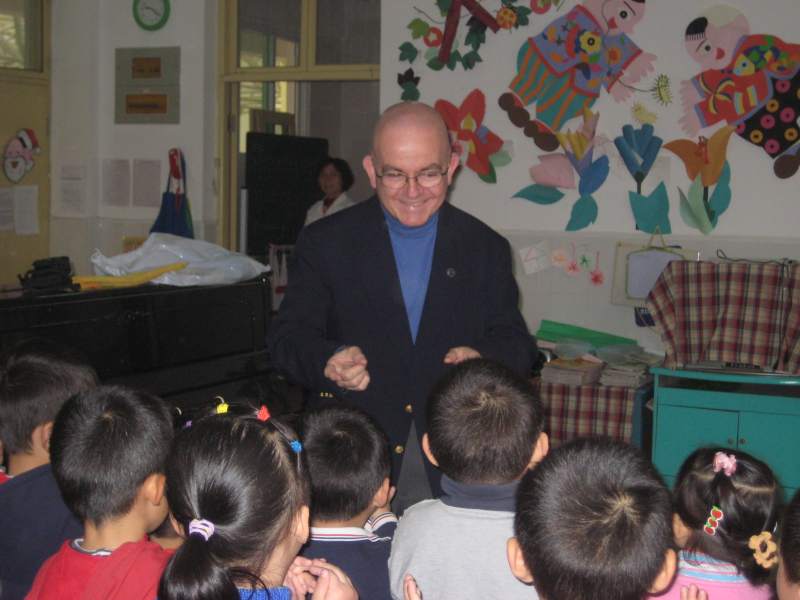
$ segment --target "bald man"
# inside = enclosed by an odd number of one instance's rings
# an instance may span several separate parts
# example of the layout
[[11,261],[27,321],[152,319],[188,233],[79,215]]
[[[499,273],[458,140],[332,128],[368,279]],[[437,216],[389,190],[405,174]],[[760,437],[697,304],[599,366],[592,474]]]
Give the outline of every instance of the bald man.
[[512,274],[509,242],[481,222],[444,201],[460,159],[451,149],[446,125],[434,109],[422,103],[401,103],[386,109],[375,127],[372,150],[362,163],[377,196],[303,229],[297,244],[287,290],[269,336],[269,346],[275,364],[310,391],[312,405],[322,398],[336,398],[364,410],[373,416],[389,435],[399,509],[440,492],[439,475],[422,457],[419,441],[425,430],[426,400],[432,387],[451,365],[480,356],[498,360],[527,376],[536,347],[518,310],[518,290]]

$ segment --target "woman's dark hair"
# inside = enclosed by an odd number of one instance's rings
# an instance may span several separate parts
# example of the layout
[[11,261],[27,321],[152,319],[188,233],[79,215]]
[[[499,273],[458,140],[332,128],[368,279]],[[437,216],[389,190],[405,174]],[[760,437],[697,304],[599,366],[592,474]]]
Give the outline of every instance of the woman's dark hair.
[[252,587],[266,587],[259,576],[270,555],[290,530],[300,508],[309,503],[309,487],[302,458],[295,435],[289,428],[273,419],[261,421],[254,416],[223,414],[200,419],[177,435],[167,462],[167,496],[172,516],[187,534],[192,519],[204,519],[214,524],[214,531],[207,541],[200,535],[190,534],[169,562],[161,578],[158,594],[160,600],[238,599],[237,583]]
[[780,558],[782,566],[788,580],[795,584],[800,583],[800,490],[794,496],[786,509],[781,526]]
[[354,183],[354,175],[348,163],[344,159],[331,157],[326,157],[319,165],[317,169],[315,178],[318,179],[325,167],[332,165],[340,175],[342,180],[342,190],[346,191],[350,189]]
[[672,547],[672,513],[669,492],[650,461],[632,446],[609,440],[585,438],[573,440],[552,451],[533,469],[525,474],[518,488],[514,532],[540,597],[550,599],[591,600],[601,597],[605,600],[642,600],[664,566],[667,551]]
[[[678,474],[674,492],[675,511],[683,522],[692,531],[684,550],[699,552],[720,560],[734,564],[753,585],[764,584],[769,578],[771,573],[756,563],[754,553],[748,545],[751,536],[774,531],[780,512],[781,489],[770,467],[763,462],[743,452],[734,449],[709,447],[696,450],[684,462]],[[735,471],[728,476],[723,468],[714,472],[715,456],[719,452],[735,457]],[[713,506],[718,506],[724,516],[718,523],[714,535],[705,534],[704,528]]]

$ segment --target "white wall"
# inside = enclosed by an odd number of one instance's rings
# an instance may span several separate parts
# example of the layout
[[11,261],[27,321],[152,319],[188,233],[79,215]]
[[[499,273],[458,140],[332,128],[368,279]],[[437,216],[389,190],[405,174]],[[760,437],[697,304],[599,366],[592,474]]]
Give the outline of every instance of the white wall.
[[[627,194],[636,187],[614,150],[609,153],[613,170],[603,187],[594,195],[600,208],[597,223],[579,233],[564,232],[577,191],[569,191],[558,203],[543,207],[511,196],[532,182],[528,171],[543,153],[512,124],[496,102],[516,72],[516,55],[526,37],[539,33],[544,25],[573,6],[576,0],[567,0],[560,11],[552,10],[544,15],[531,15],[531,25],[512,31],[488,32],[480,52],[483,59],[471,72],[460,69],[435,72],[427,67],[421,55],[410,65],[420,78],[421,101],[432,104],[442,98],[458,106],[471,89],[480,88],[486,96],[487,111],[483,123],[513,146],[513,163],[497,169],[498,184],[484,184],[473,172],[463,168],[452,191],[451,201],[505,234],[517,250],[547,239],[553,248],[579,245],[600,252],[606,282],[599,288],[590,284],[586,275],[573,278],[554,268],[528,277],[517,268],[524,316],[534,332],[542,318],[564,321],[636,338],[651,349],[660,345],[655,333],[634,326],[632,309],[610,305],[613,256],[616,240],[635,239],[646,243],[649,236],[637,233]],[[798,228],[800,221],[800,173],[790,180],[778,180],[764,152],[733,135],[727,156],[732,167],[732,203],[711,235],[705,236],[685,225],[679,215],[677,185],[689,187],[683,165],[672,153],[662,150],[670,199],[670,219],[676,242],[702,250],[704,258],[712,257],[718,247],[732,255],[764,258],[788,256],[799,259]],[[686,137],[677,125],[680,114],[679,82],[697,73],[683,46],[683,33],[689,21],[716,2],[704,0],[647,1],[647,14],[632,36],[637,45],[658,56],[655,72],[669,75],[675,100],[670,107],[659,108],[655,133],[666,141]],[[406,25],[420,15],[413,0],[382,0],[381,108],[401,100],[396,75],[410,67],[398,61],[398,46],[412,38]],[[749,18],[752,33],[774,33],[787,41],[800,42],[793,24],[800,18],[800,5],[794,0],[769,0],[769,11],[746,0],[730,0],[725,3],[737,7]],[[633,100],[641,101],[654,110],[657,105],[644,93],[623,104],[616,104],[606,93],[591,109],[601,112],[598,133],[614,139],[624,123],[634,123],[630,111]],[[493,14],[500,6],[499,1],[489,0],[482,3]],[[425,12],[438,19],[438,10],[430,2]],[[462,18],[458,37],[463,40],[467,18]],[[566,129],[575,129],[575,123],[568,123]]]
[[[173,2],[170,20],[164,28],[156,32],[145,32],[133,20],[130,0],[70,0],[53,3],[52,122],[52,181],[53,185],[51,253],[71,255],[79,272],[89,272],[88,257],[96,247],[106,254],[120,253],[123,234],[145,235],[158,213],[156,208],[106,206],[100,200],[102,189],[102,160],[107,159],[146,159],[162,161],[162,189],[168,172],[167,152],[172,146],[181,148],[187,160],[188,190],[197,238],[213,239],[217,214],[217,199],[214,191],[216,42],[217,0],[194,0],[190,2]],[[115,55],[116,47],[177,46],[181,47],[180,100],[180,123],[159,125],[118,125],[114,123]],[[62,207],[60,179],[64,165],[85,167],[86,208],[81,215]]]

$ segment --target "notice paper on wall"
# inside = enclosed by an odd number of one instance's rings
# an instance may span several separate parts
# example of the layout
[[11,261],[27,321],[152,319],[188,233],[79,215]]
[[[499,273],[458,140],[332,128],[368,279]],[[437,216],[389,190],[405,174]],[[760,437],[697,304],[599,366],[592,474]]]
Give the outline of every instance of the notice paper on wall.
[[14,200],[14,226],[15,232],[19,235],[39,235],[39,229],[38,211],[39,197],[39,193],[38,186],[16,186],[13,188]]
[[108,206],[123,207],[128,207],[131,203],[131,180],[130,161],[126,159],[104,159],[102,162],[102,203]]
[[14,227],[14,200],[13,187],[2,187],[0,190],[0,232],[7,231],[13,231]]
[[551,250],[549,241],[546,240],[533,245],[520,248],[518,251],[523,267],[524,271],[528,276],[552,267],[551,266],[550,254]]
[[133,159],[133,206],[150,207],[159,207],[161,202],[161,160],[153,160]]

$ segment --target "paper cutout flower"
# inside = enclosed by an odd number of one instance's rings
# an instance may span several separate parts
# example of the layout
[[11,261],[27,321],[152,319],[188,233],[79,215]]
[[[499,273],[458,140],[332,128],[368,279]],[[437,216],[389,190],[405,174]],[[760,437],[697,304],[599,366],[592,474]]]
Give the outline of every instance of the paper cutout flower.
[[590,31],[585,31],[579,38],[579,43],[581,50],[591,55],[599,52],[601,47],[601,40],[600,36]]
[[641,184],[649,173],[661,148],[663,140],[654,134],[654,127],[647,123],[637,130],[631,125],[627,124],[622,127],[622,136],[615,138],[614,143],[628,171],[634,179],[637,185],[637,193],[641,194]]
[[484,181],[491,184],[496,182],[495,165],[500,166],[510,163],[510,157],[503,149],[503,140],[482,124],[485,113],[485,96],[481,90],[476,89],[469,93],[459,107],[445,100],[437,100],[434,107],[442,116],[449,130],[453,135],[462,151],[467,154],[466,167],[472,170]]
[[437,27],[430,27],[427,32],[423,37],[424,44],[428,47],[438,47],[441,45],[443,38],[443,34],[442,30]]
[[602,271],[598,268],[590,272],[590,280],[592,284],[598,287],[604,285],[604,275]]
[[673,152],[683,161],[688,178],[693,181],[700,175],[703,186],[708,187],[714,185],[720,177],[725,162],[728,143],[735,127],[728,125],[718,130],[708,139],[701,136],[697,143],[687,139],[674,140],[664,145],[664,148]]
[[549,187],[567,189],[576,189],[574,168],[565,154],[539,155],[539,164],[532,166],[529,170],[530,176],[534,182],[540,185]]
[[499,26],[504,29],[512,29],[516,25],[517,19],[517,13],[512,9],[508,7],[503,7],[496,13],[496,20]]
[[552,251],[550,259],[552,264],[557,267],[561,268],[565,268],[569,261],[570,260],[566,250],[562,248],[560,248]]

